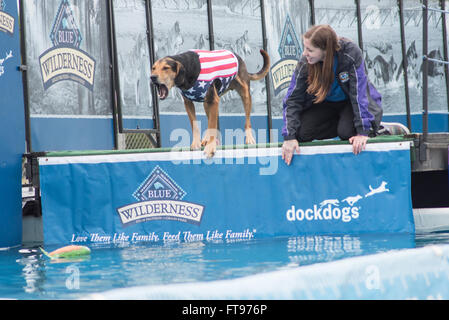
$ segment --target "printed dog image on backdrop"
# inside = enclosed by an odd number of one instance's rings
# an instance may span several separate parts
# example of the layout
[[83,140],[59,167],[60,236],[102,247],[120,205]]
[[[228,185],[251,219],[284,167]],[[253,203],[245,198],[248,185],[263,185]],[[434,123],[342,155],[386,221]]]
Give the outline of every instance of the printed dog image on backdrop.
[[[265,77],[269,71],[270,65],[270,58],[265,50],[259,50],[264,60],[262,69],[254,74],[247,71],[246,64],[237,54],[227,50],[206,51],[202,50],[191,50],[177,55],[167,56],[156,61],[152,67],[151,80],[158,90],[159,97],[162,101],[167,97],[170,89],[174,87],[180,88],[191,126],[193,136],[191,150],[197,150],[204,146],[204,152],[208,158],[213,157],[216,151],[217,139],[218,116],[219,98],[229,90],[236,90],[242,99],[245,113],[245,144],[256,144],[251,129],[250,116],[252,105],[250,90],[250,81],[256,81]],[[203,102],[208,121],[208,127],[205,136],[202,141],[197,123],[195,109],[193,102]]]

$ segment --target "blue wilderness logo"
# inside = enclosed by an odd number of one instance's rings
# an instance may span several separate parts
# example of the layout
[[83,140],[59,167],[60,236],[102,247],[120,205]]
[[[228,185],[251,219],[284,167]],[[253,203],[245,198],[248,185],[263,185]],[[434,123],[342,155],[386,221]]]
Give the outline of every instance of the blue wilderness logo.
[[189,223],[196,225],[200,225],[205,206],[181,200],[186,196],[186,192],[163,170],[157,165],[150,174],[133,194],[134,197],[138,202],[127,205],[117,209],[118,214],[124,227],[138,223],[155,220],[171,220]]
[[302,49],[290,17],[287,15],[286,21],[283,30],[280,41],[280,45],[278,49],[281,59],[274,64],[271,68],[271,74],[274,91],[276,97],[280,92],[288,87],[295,68],[302,53]]
[[14,17],[13,17],[5,12],[6,4],[6,0],[0,0],[0,31],[8,34],[13,35],[15,22]]
[[53,47],[44,52],[39,58],[41,72],[44,89],[46,90],[54,84],[58,82],[67,80],[77,82],[92,91],[94,84],[94,79],[96,64],[95,59],[81,49],[82,36],[77,24],[70,5],[69,0],[62,0],[56,15],[50,35]]

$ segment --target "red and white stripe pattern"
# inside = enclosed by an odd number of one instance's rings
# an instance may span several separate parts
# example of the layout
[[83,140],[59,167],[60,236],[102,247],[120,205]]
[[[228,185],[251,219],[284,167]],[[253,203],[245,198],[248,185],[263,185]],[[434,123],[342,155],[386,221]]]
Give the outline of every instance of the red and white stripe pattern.
[[218,95],[221,96],[229,87],[234,78],[237,76],[238,68],[238,61],[236,56],[231,52],[227,50],[208,51],[202,50],[191,50],[198,54],[201,66],[201,71],[194,85],[190,88],[186,90],[181,90],[182,95],[192,101],[203,102],[208,91],[213,82],[220,81],[221,85],[217,86],[218,90]]
[[199,56],[201,67],[201,71],[197,81],[209,81],[213,80],[217,78],[224,78],[233,76],[237,74],[238,68],[238,61],[235,55],[231,52],[227,50],[206,51],[204,50],[192,50],[196,52]]

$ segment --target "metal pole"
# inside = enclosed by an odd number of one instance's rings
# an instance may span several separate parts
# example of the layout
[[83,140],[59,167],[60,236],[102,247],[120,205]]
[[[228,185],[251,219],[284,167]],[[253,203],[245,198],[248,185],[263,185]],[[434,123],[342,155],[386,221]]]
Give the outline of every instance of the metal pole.
[[412,132],[411,117],[410,102],[408,82],[408,64],[406,44],[405,38],[405,34],[404,13],[403,0],[398,0],[399,9],[400,27],[401,40],[402,56],[402,64],[404,81],[405,99],[406,106],[407,124],[408,129]]
[[208,20],[209,38],[210,50],[215,50],[214,32],[213,25],[213,21],[212,4],[212,0],[207,0],[207,6]]
[[310,23],[311,25],[315,25],[315,9],[314,0],[309,0],[310,14]]
[[428,0],[423,0],[423,51],[423,66],[422,70],[423,90],[423,120],[422,118],[423,124],[423,141],[427,143],[428,137],[428,62],[427,58],[428,52]]
[[[120,93],[118,79],[117,53],[116,49],[115,36],[115,28],[113,2],[106,0],[106,5],[108,9],[108,18],[109,30],[108,37],[109,45],[111,76],[111,92],[113,120],[114,144],[114,148],[118,150],[118,132],[122,133],[123,129],[122,118],[120,100]],[[118,114],[119,119],[116,118]]]
[[26,40],[26,30],[24,12],[24,1],[19,1],[19,7],[20,33],[21,51],[21,66],[19,67],[22,72],[22,78],[24,98],[25,129],[26,147],[26,153],[32,153],[31,128],[30,121],[29,98],[28,78],[27,69],[27,63]]
[[[267,101],[267,110],[268,132],[268,138],[269,142],[272,142],[271,130],[272,128],[272,117],[271,94],[271,90],[269,78],[269,77],[270,72],[265,78],[266,93]],[[268,41],[266,31],[266,24],[265,9],[264,0],[260,0],[261,15],[262,29],[263,45],[263,49],[268,52]]]
[[[151,1],[150,0],[146,0],[146,12],[147,34],[148,45],[149,47],[150,61],[151,67],[155,62],[154,39],[154,34],[153,21]],[[153,107],[153,119],[154,127],[157,131],[156,136],[156,147],[161,147],[160,121],[159,105],[159,101],[157,97],[157,90],[151,82],[151,88]],[[151,136],[149,133],[148,135],[150,138]]]
[[422,86],[423,94],[423,104],[422,127],[423,131],[419,149],[420,156],[420,160],[423,161],[427,160],[426,151],[426,144],[428,140],[428,62],[427,58],[428,50],[428,0],[423,0],[423,18],[422,22],[423,26],[423,57],[422,72],[423,88]]
[[363,45],[362,26],[362,22],[361,13],[360,0],[355,0],[356,6],[357,21],[358,37],[359,46],[363,53]]
[[[449,60],[448,53],[447,36],[446,15],[447,14],[442,13],[442,17],[443,47],[443,52],[444,60],[447,61]],[[446,63],[444,66],[445,77],[446,87],[446,94],[447,98],[448,110],[449,112],[449,67]],[[443,11],[445,11],[446,10],[445,6],[445,2],[444,0],[440,0],[440,6]]]

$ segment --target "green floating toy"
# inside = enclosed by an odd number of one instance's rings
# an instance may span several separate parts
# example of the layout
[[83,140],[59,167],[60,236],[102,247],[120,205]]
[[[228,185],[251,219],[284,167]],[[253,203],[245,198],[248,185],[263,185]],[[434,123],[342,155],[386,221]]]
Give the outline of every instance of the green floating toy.
[[44,254],[51,259],[77,258],[82,257],[89,255],[90,255],[91,251],[88,247],[84,246],[74,245],[70,245],[58,249],[49,253],[47,253],[44,249],[40,248],[43,253]]

